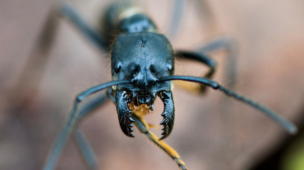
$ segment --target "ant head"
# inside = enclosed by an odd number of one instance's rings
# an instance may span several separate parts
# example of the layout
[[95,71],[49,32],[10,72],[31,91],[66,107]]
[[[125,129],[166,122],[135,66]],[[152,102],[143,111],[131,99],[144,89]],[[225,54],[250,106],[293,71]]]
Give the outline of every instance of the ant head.
[[[153,103],[155,99],[155,95],[161,91],[169,91],[171,87],[170,86],[170,82],[159,82],[158,79],[166,76],[173,75],[174,71],[174,62],[173,51],[171,45],[167,39],[162,35],[154,33],[145,32],[143,33],[129,33],[127,34],[121,33],[117,38],[112,49],[111,64],[112,76],[113,80],[122,80],[126,79],[132,81],[132,84],[126,85],[117,86],[118,90],[126,90],[133,97],[138,101],[134,103],[143,104],[141,103],[149,104]],[[140,96],[144,96],[141,100]]]

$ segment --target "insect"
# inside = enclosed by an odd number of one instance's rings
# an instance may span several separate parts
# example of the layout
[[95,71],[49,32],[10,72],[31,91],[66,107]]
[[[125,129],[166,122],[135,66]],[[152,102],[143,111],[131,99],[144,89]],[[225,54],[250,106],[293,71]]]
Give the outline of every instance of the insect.
[[[162,140],[167,138],[173,130],[175,113],[173,96],[172,91],[172,80],[178,80],[194,82],[201,84],[197,90],[204,94],[206,87],[210,87],[251,106],[261,111],[281,125],[290,133],[296,133],[297,129],[294,125],[269,109],[254,101],[230,90],[224,87],[211,79],[216,69],[216,62],[203,53],[192,52],[188,51],[174,51],[168,39],[163,35],[157,33],[157,28],[153,21],[139,9],[128,3],[117,3],[109,8],[105,16],[104,28],[108,34],[102,35],[93,28],[86,24],[73,8],[69,5],[65,4],[60,7],[60,13],[64,16],[84,34],[93,43],[101,48],[107,49],[111,49],[111,67],[112,81],[93,87],[77,95],[72,110],[68,119],[57,139],[48,158],[44,170],[53,170],[62,150],[69,136],[73,133],[87,165],[91,169],[96,169],[97,165],[92,152],[85,138],[77,127],[77,125],[83,117],[96,107],[105,103],[108,98],[112,100],[116,106],[118,117],[118,121],[122,131],[127,136],[134,137],[132,133],[134,125],[152,141],[173,159],[181,169],[186,170],[186,166],[176,151]],[[205,65],[210,69],[206,75],[202,77],[184,76],[174,75],[174,57],[178,57],[199,62]],[[163,120],[159,123],[163,126],[162,131],[162,137],[159,138],[148,130],[152,127],[143,118],[149,111],[154,109],[154,102],[157,96],[164,102]],[[102,90],[106,90],[106,94],[102,94],[97,98],[82,105],[80,105],[87,97]],[[109,43],[114,40],[113,44]],[[118,32],[118,36],[114,34]]]

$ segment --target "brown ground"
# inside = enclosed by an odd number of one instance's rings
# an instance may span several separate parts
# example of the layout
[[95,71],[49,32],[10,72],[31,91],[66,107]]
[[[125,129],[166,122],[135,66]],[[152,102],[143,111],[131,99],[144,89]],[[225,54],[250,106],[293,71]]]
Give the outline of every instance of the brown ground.
[[[18,81],[27,60],[32,53],[52,2],[45,0],[1,0],[0,5],[0,93],[0,170],[26,170],[41,169],[49,148],[52,144],[71,108],[72,102],[76,94],[94,85],[110,80],[110,67],[107,53],[99,50],[86,41],[66,21],[60,21],[58,32],[46,66],[40,63],[46,71],[41,71],[23,81]],[[187,1],[179,34],[172,42],[174,48],[192,50],[206,40],[216,36],[225,34],[234,37],[239,44],[239,52],[236,90],[268,106],[296,123],[301,117],[300,112],[304,98],[304,57],[304,19],[304,3],[299,0],[290,1],[280,0],[275,1],[267,0],[233,0],[229,1],[209,0],[208,3],[212,12],[213,24],[204,17],[203,4]],[[166,142],[177,150],[190,169],[195,170],[215,170],[228,169],[239,170],[246,169],[272,151],[286,134],[279,126],[257,111],[234,100],[225,101],[232,107],[222,106],[223,95],[210,90],[206,96],[194,95],[175,87],[174,94],[176,109],[176,117],[174,130]],[[87,119],[81,124],[96,152],[101,169],[119,170],[124,169],[178,169],[175,163],[165,154],[148,141],[146,137],[135,130],[135,139],[126,137],[120,130],[114,104],[109,103]],[[140,1],[164,34],[168,24],[171,2],[149,1],[147,5]],[[56,169],[86,169],[73,142],[68,142]],[[96,23],[99,11],[104,9],[107,2],[98,0],[82,1],[75,0],[73,3],[90,23]],[[223,76],[225,59],[223,54],[214,55],[220,68],[214,79],[225,84]],[[154,114],[147,116],[148,122],[157,124],[162,120],[161,114],[163,107],[158,99]],[[179,73],[196,73],[201,67],[192,67],[191,63],[178,62],[176,68]],[[31,88],[35,78],[40,72],[43,78],[37,87]]]

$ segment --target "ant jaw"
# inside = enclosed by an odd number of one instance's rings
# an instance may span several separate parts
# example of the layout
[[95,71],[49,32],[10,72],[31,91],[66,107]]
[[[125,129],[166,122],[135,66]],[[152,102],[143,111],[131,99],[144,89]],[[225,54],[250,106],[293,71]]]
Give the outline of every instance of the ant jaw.
[[162,137],[161,136],[160,140],[164,139],[169,136],[172,130],[173,130],[175,114],[175,110],[174,105],[172,93],[171,91],[162,91],[159,95],[164,104],[164,110],[161,116],[163,116],[163,120],[161,121],[160,125],[163,125],[162,131],[163,129],[162,135],[161,133]]
[[125,135],[129,136],[130,137],[134,137],[132,133],[133,131],[132,127],[134,126],[132,124],[134,121],[131,115],[132,111],[129,109],[128,104],[128,96],[126,91],[116,91],[116,100],[117,104],[116,107],[118,115],[118,119],[120,124],[121,129]]

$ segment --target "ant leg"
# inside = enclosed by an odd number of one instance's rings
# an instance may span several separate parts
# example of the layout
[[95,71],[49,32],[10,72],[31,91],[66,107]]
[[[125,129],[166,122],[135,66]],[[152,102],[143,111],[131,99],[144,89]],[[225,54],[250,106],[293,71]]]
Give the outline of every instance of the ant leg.
[[[192,60],[200,62],[210,68],[210,69],[203,77],[205,78],[212,79],[216,69],[216,63],[214,60],[204,53],[200,53],[187,51],[176,51],[175,54],[176,58],[180,58]],[[206,86],[202,84],[196,84],[185,82],[179,82],[176,84],[191,91],[200,93],[204,94],[206,91]]]
[[[46,17],[44,22],[35,42],[30,54],[26,59],[23,67],[20,73],[17,78],[16,82],[6,90],[0,94],[6,99],[6,104],[3,109],[3,113],[6,113],[4,118],[6,118],[4,126],[0,126],[1,130],[7,131],[6,127],[10,128],[7,123],[11,123],[15,121],[18,121],[22,127],[22,134],[26,136],[26,138],[31,139],[41,139],[42,137],[37,130],[38,119],[33,120],[31,116],[38,112],[37,111],[36,107],[40,97],[39,89],[49,57],[49,52],[52,46],[55,39],[58,28],[58,24],[56,16],[54,12],[49,12]],[[39,162],[40,158],[37,154],[39,147],[34,144],[25,142],[23,147],[31,147],[30,152],[27,153],[27,155],[33,155],[28,159],[32,160],[28,167],[35,167],[39,166]]]
[[113,94],[114,92],[112,88],[110,88],[107,90],[107,94],[108,98],[110,98],[113,102],[115,105],[116,101],[116,100]]
[[[78,116],[76,122],[75,129],[73,132],[73,138],[75,143],[78,148],[85,163],[88,168],[88,169],[93,170],[97,169],[98,165],[95,154],[92,148],[87,140],[85,135],[84,134],[77,126],[81,119],[85,116],[89,115],[94,110],[105,104],[108,98],[107,98],[105,94],[101,94],[101,95],[95,98],[87,103],[84,104],[78,114]],[[45,167],[45,169],[50,169],[46,167]]]
[[[98,163],[96,159],[96,155],[83,131],[79,128],[76,128],[73,133],[73,138],[83,159],[86,164],[87,168],[91,170],[97,170],[98,168]],[[79,113],[79,119],[90,114],[94,109],[98,108],[104,104],[110,99],[115,103],[115,99],[111,92],[112,92],[112,88],[107,89],[107,95],[103,94],[96,98],[91,101],[86,105],[85,105]]]
[[183,14],[184,6],[186,1],[182,0],[175,0],[174,2],[173,11],[171,15],[171,21],[168,28],[166,32],[169,39],[173,39],[176,35],[182,18]]
[[98,166],[98,164],[95,153],[85,135],[81,130],[80,128],[76,128],[73,133],[73,138],[81,154],[83,159],[86,164],[87,168],[90,170],[97,170]]
[[105,49],[108,47],[108,43],[98,30],[91,26],[87,23],[85,21],[77,11],[73,7],[73,6],[67,3],[64,3],[59,6],[59,13],[66,18],[90,41],[99,48],[104,49]]
[[182,170],[187,170],[187,169],[184,162],[182,160],[177,152],[170,146],[163,141],[159,139],[156,135],[148,130],[149,126],[143,118],[133,114],[132,116],[135,121],[134,123],[139,130],[143,133],[155,144],[159,147],[173,159]]
[[94,107],[90,107],[91,104],[91,106],[95,105],[98,106],[98,102],[96,101],[88,104],[79,111],[79,104],[87,97],[97,92],[109,87],[114,86],[121,84],[126,84],[131,83],[127,80],[122,80],[118,81],[113,81],[102,84],[91,88],[79,94],[76,98],[74,102],[73,108],[69,116],[67,121],[61,131],[55,142],[55,143],[52,148],[46,164],[44,168],[44,170],[53,170],[58,159],[62,151],[63,147],[72,131],[85,115],[85,111],[89,111]]
[[[225,80],[227,87],[231,88],[232,90],[236,81],[235,74],[236,76],[237,58],[237,50],[235,40],[230,37],[226,36],[222,36],[213,39],[209,41],[196,50],[196,52],[178,51],[177,50],[176,55],[179,59],[180,58],[188,59],[200,62],[204,64],[208,67],[210,68],[209,72],[203,77],[211,79],[216,69],[216,63],[213,59],[208,56],[211,53],[223,50],[227,53],[227,58],[225,76]],[[196,86],[198,85],[188,84],[179,83],[177,84],[188,89],[190,89],[195,92],[204,93],[206,89],[204,85]]]
[[[236,81],[237,70],[238,54],[238,46],[235,39],[229,36],[219,36],[211,39],[207,41],[196,49],[196,51],[209,54],[217,52],[224,52],[225,58],[225,64],[222,64],[225,70],[223,74],[223,81],[229,89],[235,89]],[[220,111],[220,116],[222,124],[221,127],[222,128],[221,133],[221,140],[225,141],[225,147],[222,148],[225,159],[224,161],[227,163],[231,161],[231,157],[229,156],[231,152],[231,148],[237,148],[235,139],[234,135],[235,135],[236,128],[234,125],[235,114],[236,112],[234,102],[231,100],[226,100],[225,98],[221,98]]]
[[238,52],[236,40],[231,37],[227,36],[221,36],[212,39],[208,41],[203,45],[196,50],[197,51],[201,53],[205,53],[209,54],[215,52],[222,51],[222,50],[226,52],[227,60],[226,58],[226,63],[225,80],[224,80],[226,84],[229,88],[233,89],[236,81],[236,72],[237,64]]
[[[178,32],[185,9],[186,3],[188,1],[182,0],[174,0],[173,5],[170,22],[168,27],[166,31],[166,34],[169,39],[172,40],[175,38]],[[199,19],[203,19],[205,21],[204,26],[207,26],[209,30],[213,29],[214,28],[214,24],[212,19],[213,17],[210,7],[208,3],[204,1],[195,1],[195,4],[193,4],[197,7],[199,7],[202,9],[197,9],[195,10],[199,12],[198,15],[202,17]]]
[[39,35],[37,41],[34,46],[30,55],[26,61],[25,65],[16,83],[8,92],[7,98],[15,104],[10,110],[18,112],[23,109],[34,99],[33,95],[38,93],[39,86],[49,58],[49,53],[56,37],[56,34],[58,30],[58,21],[52,9],[48,15]]
[[[98,167],[98,165],[95,154],[92,148],[85,135],[81,130],[80,128],[76,128],[73,133],[73,138],[80,152],[83,159],[86,164],[87,168],[91,170],[96,170]],[[101,95],[88,102],[89,103],[85,104],[79,112],[79,118],[77,119],[81,120],[82,118],[83,117],[89,115],[94,110],[98,108],[107,102],[108,100],[107,96],[105,94],[101,94]]]

